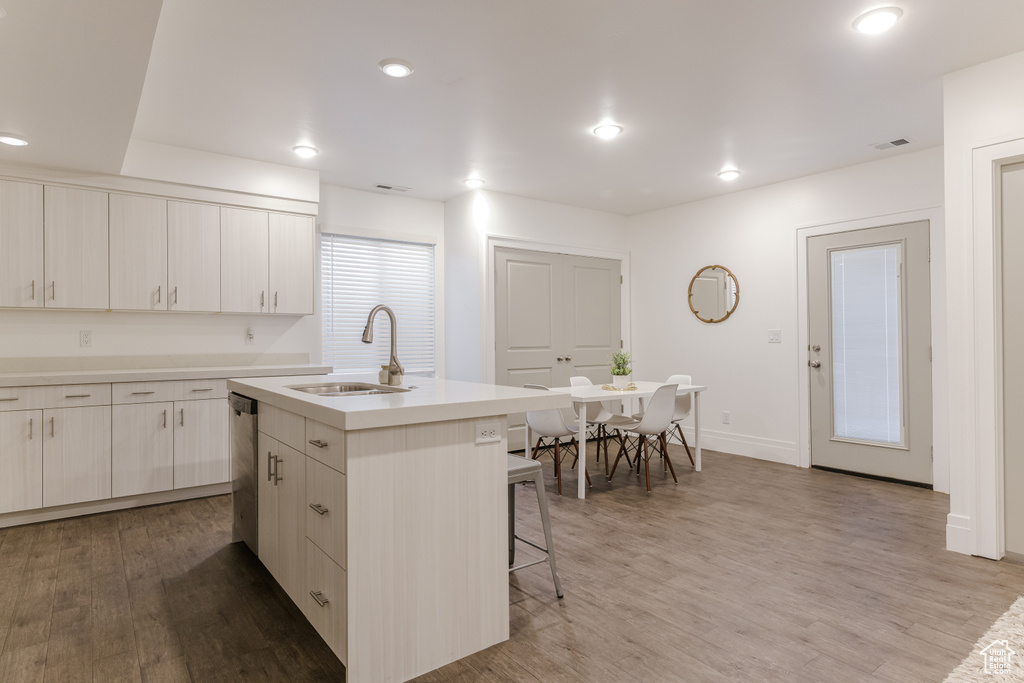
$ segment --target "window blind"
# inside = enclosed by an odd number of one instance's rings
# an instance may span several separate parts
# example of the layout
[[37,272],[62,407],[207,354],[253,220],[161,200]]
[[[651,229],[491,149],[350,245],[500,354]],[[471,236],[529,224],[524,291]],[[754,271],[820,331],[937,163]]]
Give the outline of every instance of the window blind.
[[388,364],[390,353],[390,321],[385,312],[375,317],[373,344],[363,344],[361,338],[368,314],[376,304],[385,304],[393,310],[397,319],[398,357],[407,374],[432,375],[435,369],[434,245],[354,237],[325,233],[321,237],[322,278],[323,362],[334,367],[336,373],[377,373],[382,365]]

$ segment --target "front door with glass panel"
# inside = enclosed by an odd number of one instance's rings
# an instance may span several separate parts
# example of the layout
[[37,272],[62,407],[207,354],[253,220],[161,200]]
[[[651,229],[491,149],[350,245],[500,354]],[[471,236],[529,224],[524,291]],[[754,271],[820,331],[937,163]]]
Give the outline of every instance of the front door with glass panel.
[[924,484],[932,484],[932,439],[929,263],[928,250],[929,228],[925,221],[812,237],[808,239],[809,371],[811,406],[811,464],[818,466]]

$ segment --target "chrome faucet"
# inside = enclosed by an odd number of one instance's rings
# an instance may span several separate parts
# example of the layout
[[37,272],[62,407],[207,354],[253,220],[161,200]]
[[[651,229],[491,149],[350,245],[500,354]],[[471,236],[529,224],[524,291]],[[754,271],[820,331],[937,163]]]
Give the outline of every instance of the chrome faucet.
[[389,316],[391,325],[391,342],[390,359],[388,369],[388,386],[401,386],[404,370],[397,357],[397,325],[395,315],[389,307],[382,304],[376,306],[370,311],[362,337],[362,342],[368,344],[373,342],[373,323],[375,315],[382,310]]

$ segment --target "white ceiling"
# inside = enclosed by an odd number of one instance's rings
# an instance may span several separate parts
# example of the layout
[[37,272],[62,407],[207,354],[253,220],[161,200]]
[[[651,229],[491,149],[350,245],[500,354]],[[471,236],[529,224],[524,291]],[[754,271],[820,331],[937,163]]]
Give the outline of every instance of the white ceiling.
[[[76,1],[0,0],[9,17],[0,22],[0,129],[29,135],[32,147],[0,150],[0,158],[108,171],[132,138],[319,170],[324,182],[365,190],[381,183],[411,187],[407,195],[442,201],[466,191],[460,180],[476,171],[497,191],[629,215],[942,143],[942,74],[1024,49],[1024,4],[1018,0],[892,0],[904,9],[904,17],[891,32],[870,38],[851,29],[853,18],[878,4],[861,0],[447,0],[164,0]],[[387,79],[376,66],[386,56],[407,59],[417,70],[407,79]],[[607,117],[625,126],[625,133],[611,142],[597,139],[588,131]],[[306,163],[289,150],[300,142],[317,146],[323,153]],[[738,181],[724,183],[714,174],[729,163],[744,171]],[[913,144],[880,152],[872,144],[903,136]],[[160,13],[147,70],[145,59],[154,8]],[[139,69],[146,72],[140,100],[138,92]]]

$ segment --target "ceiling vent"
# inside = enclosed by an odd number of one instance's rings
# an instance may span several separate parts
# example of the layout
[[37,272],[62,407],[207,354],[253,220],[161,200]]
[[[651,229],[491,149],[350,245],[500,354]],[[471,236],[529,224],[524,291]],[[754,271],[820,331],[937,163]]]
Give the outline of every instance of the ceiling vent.
[[876,149],[883,150],[895,147],[910,144],[911,140],[908,138],[901,138],[871,145]]
[[407,192],[412,188],[401,186],[396,185],[380,184],[375,185],[375,189],[390,192]]

